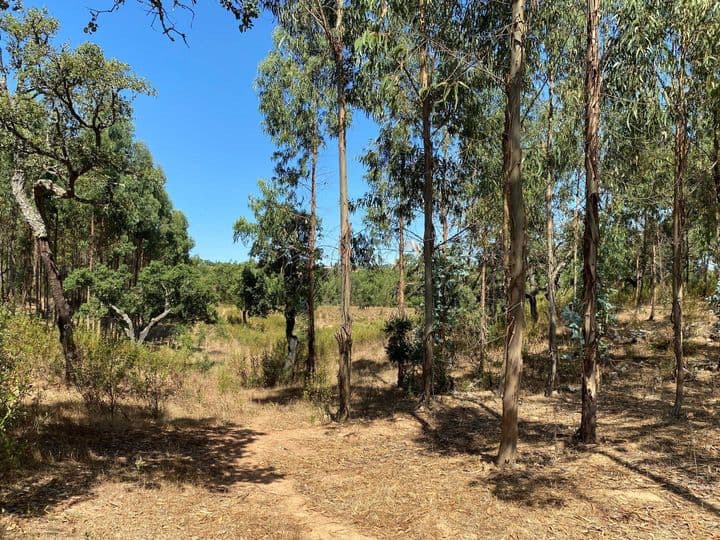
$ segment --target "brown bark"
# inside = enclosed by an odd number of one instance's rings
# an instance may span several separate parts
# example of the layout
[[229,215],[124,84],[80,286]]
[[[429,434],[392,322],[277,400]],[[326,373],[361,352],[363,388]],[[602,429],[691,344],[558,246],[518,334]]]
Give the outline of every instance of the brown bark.
[[672,277],[672,317],[674,336],[673,346],[676,364],[675,368],[676,386],[676,394],[672,414],[675,418],[680,416],[684,398],[684,367],[683,344],[683,263],[685,251],[685,199],[684,186],[687,164],[688,147],[687,132],[687,107],[685,99],[685,64],[684,49],[681,44],[679,52],[680,58],[680,69],[678,75],[676,94],[676,106],[674,193],[673,206],[673,254]]
[[346,141],[347,108],[346,99],[347,86],[344,62],[343,21],[344,9],[342,0],[337,0],[336,9],[336,18],[334,32],[327,32],[334,55],[337,90],[338,122],[338,145],[340,200],[340,257],[341,279],[341,325],[336,334],[339,350],[338,388],[339,392],[339,407],[336,417],[338,421],[346,421],[350,415],[352,327],[350,308],[351,300],[351,267],[350,262],[351,240],[347,178]]
[[317,199],[316,188],[317,153],[317,149],[313,149],[311,165],[311,189],[310,212],[310,232],[308,246],[308,295],[307,299],[308,315],[307,337],[308,345],[308,350],[305,369],[305,375],[308,380],[315,373],[316,367],[315,334],[315,262],[316,224],[316,203]]
[[657,297],[658,272],[657,263],[657,254],[659,235],[659,229],[655,223],[654,228],[653,241],[651,251],[651,299],[650,312],[648,320],[652,322],[655,318],[655,313]]
[[398,244],[398,268],[399,278],[397,298],[398,306],[398,312],[400,317],[405,317],[406,313],[405,288],[405,236],[405,228],[404,217],[401,216],[399,220],[398,235],[399,233]]
[[643,224],[642,239],[636,261],[636,279],[635,302],[635,316],[637,319],[642,303],[645,276],[645,269],[647,258],[647,242],[648,238],[647,223],[647,219],[644,219]]
[[479,358],[480,362],[479,369],[479,373],[483,374],[485,370],[485,364],[487,356],[486,347],[487,349],[487,259],[486,248],[484,245],[481,266],[481,282],[480,305],[480,334],[479,338],[480,344],[480,351]]
[[60,340],[65,362],[65,379],[68,384],[76,382],[76,372],[79,362],[79,356],[74,340],[72,316],[72,311],[65,295],[61,276],[56,264],[51,250],[43,211],[45,190],[43,184],[38,182],[35,186],[33,202],[26,194],[24,173],[19,169],[14,172],[11,182],[13,195],[25,220],[29,226],[33,234],[38,253],[43,264],[56,312],[56,319]]
[[424,181],[423,185],[424,219],[423,254],[424,278],[424,313],[423,346],[422,391],[421,403],[428,406],[433,393],[433,373],[434,369],[433,344],[434,310],[433,269],[434,236],[433,217],[434,196],[433,175],[433,148],[431,134],[431,122],[432,104],[429,89],[428,52],[426,0],[420,0],[419,6],[420,24],[423,42],[420,48],[420,63],[419,67],[420,89],[420,95],[422,110],[422,130],[424,165]]
[[298,347],[298,339],[294,332],[296,321],[296,310],[294,306],[286,306],[284,311],[285,323],[285,334],[287,345],[287,353],[283,373],[284,381],[290,381],[293,377],[295,370],[295,365],[297,357]]
[[525,213],[523,196],[520,104],[523,86],[525,24],[525,0],[512,0],[511,7],[510,52],[510,64],[506,84],[505,130],[503,136],[503,163],[504,185],[505,259],[507,302],[507,322],[505,344],[505,373],[501,430],[501,440],[496,464],[500,467],[515,464],[518,434],[518,402],[523,360],[522,351],[524,324],[525,268]]
[[579,211],[580,203],[580,176],[578,172],[575,193],[575,206],[573,212],[573,259],[572,263],[573,281],[573,300],[578,299],[578,255],[580,240],[580,215]]
[[554,233],[553,202],[555,185],[553,151],[553,122],[554,106],[553,99],[554,83],[552,69],[548,75],[548,120],[546,142],[546,162],[547,176],[545,198],[546,222],[546,247],[547,269],[548,337],[549,369],[545,392],[545,396],[551,396],[556,384],[558,359],[557,338],[557,317],[555,293],[555,281],[556,261]]
[[598,35],[600,0],[587,0],[587,35],[585,97],[585,162],[586,178],[585,201],[585,226],[583,238],[583,275],[584,281],[583,322],[584,351],[582,381],[582,401],[581,422],[578,434],[581,441],[585,443],[596,443],[597,402],[600,382],[598,356],[597,295],[598,289],[597,260],[600,239],[599,220],[600,159],[599,146],[600,97],[601,81]]

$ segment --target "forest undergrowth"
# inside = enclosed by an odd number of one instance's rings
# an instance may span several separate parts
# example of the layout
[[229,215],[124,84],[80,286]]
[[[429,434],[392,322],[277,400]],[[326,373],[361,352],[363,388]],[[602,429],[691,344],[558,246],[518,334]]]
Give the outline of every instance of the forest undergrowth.
[[456,390],[436,398],[430,410],[417,410],[417,398],[395,388],[396,372],[384,356],[381,321],[391,310],[371,309],[354,312],[357,337],[353,365],[353,420],[337,425],[327,415],[330,382],[335,372],[332,328],[333,308],[322,308],[318,319],[319,343],[328,342],[319,367],[329,391],[308,397],[301,383],[265,388],[241,383],[240,360],[272,350],[275,337],[282,338],[281,322],[270,318],[243,325],[225,311],[218,326],[197,326],[190,337],[192,366],[179,390],[167,399],[159,420],[138,405],[126,401],[115,415],[92,413],[77,393],[50,382],[32,395],[20,444],[23,457],[0,484],[0,529],[2,537],[123,538],[340,538],[534,538],[553,537],[712,538],[720,535],[720,424],[716,412],[720,400],[719,345],[710,338],[715,319],[702,303],[693,303],[688,310],[687,413],[680,421],[669,416],[673,396],[672,329],[664,309],[650,323],[644,311],[621,310],[605,344],[598,445],[580,446],[572,440],[579,413],[578,373],[568,355],[561,355],[559,391],[550,398],[542,396],[546,363],[541,335],[528,343],[521,408],[519,463],[511,470],[497,469],[493,463],[500,426],[501,399],[497,391],[502,355],[499,345],[491,351],[486,366],[491,375],[479,383],[474,366],[466,360],[455,368]]

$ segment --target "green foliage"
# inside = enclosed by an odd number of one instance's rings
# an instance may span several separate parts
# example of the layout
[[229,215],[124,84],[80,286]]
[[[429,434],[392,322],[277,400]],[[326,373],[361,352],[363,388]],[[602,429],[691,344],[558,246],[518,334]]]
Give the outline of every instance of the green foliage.
[[[168,265],[156,260],[151,262],[138,274],[136,285],[132,286],[133,276],[124,266],[115,271],[103,264],[96,265],[93,269],[83,268],[76,270],[69,275],[65,282],[65,287],[70,291],[88,289],[93,295],[87,303],[83,304],[81,314],[93,314],[99,317],[111,315],[126,315],[143,325],[147,324],[155,317],[167,310],[171,319],[185,323],[191,323],[199,321],[211,322],[216,320],[215,304],[217,300],[211,275],[197,262]],[[141,329],[133,327],[133,333],[136,339]],[[125,318],[121,317],[119,321],[124,327],[128,324]]]
[[12,457],[13,445],[11,430],[20,413],[23,400],[30,390],[31,386],[31,367],[35,362],[35,358],[28,358],[26,344],[17,341],[17,331],[12,335],[8,335],[8,325],[12,324],[14,317],[2,307],[0,307],[0,464]]
[[408,390],[412,384],[417,391],[417,369],[422,363],[422,343],[416,337],[413,321],[409,318],[397,316],[386,321],[383,331],[388,341],[385,348],[388,359],[398,368],[397,386]]
[[[298,210],[294,194],[281,186],[272,186],[260,180],[259,185],[262,197],[251,199],[250,204],[256,222],[251,222],[241,216],[234,225],[234,240],[251,243],[250,256],[256,259],[258,267],[268,276],[277,277],[277,292],[273,295],[261,294],[264,299],[274,298],[276,303],[274,307],[282,307],[287,312],[301,312],[306,308],[307,286],[307,273],[309,222],[307,214]],[[267,280],[263,285],[262,294],[266,291]],[[256,275],[251,277],[259,283]]]
[[187,361],[186,356],[167,347],[150,348],[128,341],[114,341],[93,335],[82,334],[79,341],[82,363],[78,373],[78,386],[88,407],[93,410],[106,411],[113,416],[121,409],[123,404],[133,404],[139,402],[154,417],[160,416],[164,402],[180,388]]

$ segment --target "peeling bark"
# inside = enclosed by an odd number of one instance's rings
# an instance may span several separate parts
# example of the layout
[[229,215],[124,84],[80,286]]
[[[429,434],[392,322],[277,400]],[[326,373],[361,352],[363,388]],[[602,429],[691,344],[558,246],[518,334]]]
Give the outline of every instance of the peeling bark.
[[505,130],[503,136],[503,150],[505,246],[505,264],[507,295],[507,320],[505,344],[505,373],[501,430],[501,440],[496,463],[500,467],[514,465],[518,438],[518,402],[523,361],[522,352],[523,336],[525,323],[524,319],[526,224],[522,185],[522,161],[520,109],[523,84],[523,74],[525,58],[524,42],[526,29],[524,0],[511,0],[510,63],[506,84],[507,101],[505,115]]
[[598,352],[597,297],[598,288],[597,261],[600,240],[599,217],[600,161],[599,142],[600,98],[601,80],[598,36],[600,0],[587,0],[587,35],[585,97],[585,163],[586,177],[585,200],[585,226],[583,238],[583,276],[584,280],[583,319],[584,355],[583,361],[581,422],[578,434],[581,441],[585,443],[596,443],[597,402],[600,380]]
[[77,369],[79,365],[79,357],[74,338],[74,331],[72,319],[72,311],[65,295],[61,276],[50,247],[45,219],[43,213],[44,197],[47,191],[54,191],[50,183],[43,181],[37,181],[34,187],[34,201],[30,200],[25,191],[25,176],[23,170],[15,169],[11,181],[13,195],[27,224],[30,228],[34,237],[39,255],[44,267],[54,304],[61,345],[65,362],[65,379],[67,384],[77,382]]

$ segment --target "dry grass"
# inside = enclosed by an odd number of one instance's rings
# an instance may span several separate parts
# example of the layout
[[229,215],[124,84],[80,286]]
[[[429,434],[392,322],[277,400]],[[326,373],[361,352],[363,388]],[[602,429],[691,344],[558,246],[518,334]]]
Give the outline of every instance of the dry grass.
[[[354,420],[340,427],[326,419],[322,408],[304,400],[298,387],[220,392],[211,371],[195,375],[170,405],[164,422],[89,419],[75,396],[63,390],[48,390],[38,411],[38,423],[28,436],[32,459],[0,486],[1,526],[8,537],[170,538],[596,538],[720,538],[720,422],[718,418],[720,373],[707,368],[719,355],[718,344],[707,340],[709,315],[702,307],[689,310],[689,325],[697,324],[696,334],[688,340],[687,418],[674,422],[668,417],[673,395],[669,323],[664,312],[652,323],[623,312],[605,365],[599,422],[600,444],[592,447],[573,446],[570,438],[579,420],[579,394],[568,391],[549,399],[534,392],[542,386],[542,344],[531,342],[522,398],[520,464],[512,471],[499,471],[491,463],[498,439],[500,400],[492,391],[461,392],[439,399],[431,411],[416,412],[414,402],[393,388],[394,375],[377,342],[369,341],[354,348]],[[574,382],[572,374],[562,384]]]

